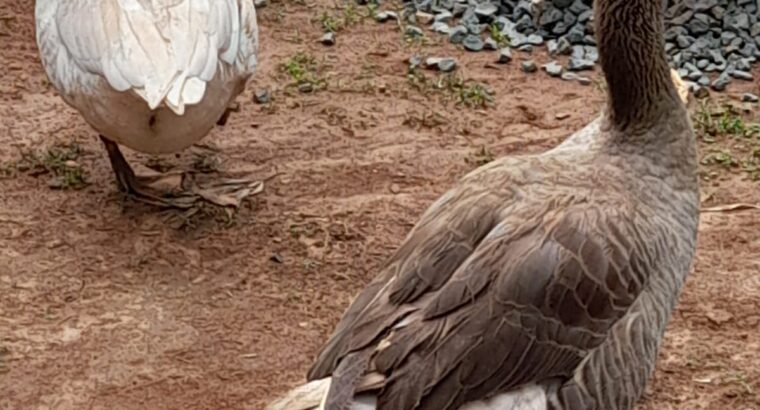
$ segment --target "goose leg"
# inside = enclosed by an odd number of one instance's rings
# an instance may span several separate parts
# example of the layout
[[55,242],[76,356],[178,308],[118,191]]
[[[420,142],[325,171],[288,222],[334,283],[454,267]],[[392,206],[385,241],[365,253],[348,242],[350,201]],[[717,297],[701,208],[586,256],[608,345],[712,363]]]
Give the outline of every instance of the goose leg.
[[189,199],[188,195],[178,195],[168,192],[160,192],[149,185],[156,180],[154,179],[137,176],[123,155],[116,143],[101,135],[100,137],[107,151],[113,169],[116,177],[116,181],[120,191],[130,196],[139,201],[159,206],[165,207],[188,208],[193,204]]
[[[263,182],[250,179],[224,179],[205,185],[199,185],[193,179],[188,183],[189,187],[185,187],[184,175],[180,175],[180,182],[170,189],[166,189],[165,176],[146,177],[136,175],[131,167],[124,157],[116,143],[101,135],[100,137],[106,148],[120,191],[139,201],[162,207],[186,209],[191,208],[199,201],[205,201],[218,206],[229,206],[238,207],[245,197],[258,193],[263,189]],[[155,187],[164,185],[164,189]]]

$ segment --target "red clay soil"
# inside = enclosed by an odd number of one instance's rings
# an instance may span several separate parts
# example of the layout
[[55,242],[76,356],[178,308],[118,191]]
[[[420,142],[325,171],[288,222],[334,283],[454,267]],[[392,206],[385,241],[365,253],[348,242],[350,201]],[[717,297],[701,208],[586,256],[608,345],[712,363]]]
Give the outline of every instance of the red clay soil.
[[[547,150],[595,117],[604,101],[602,81],[590,86],[550,79],[543,73],[528,75],[519,70],[520,53],[512,64],[495,66],[495,53],[465,53],[430,32],[424,44],[407,44],[395,24],[378,24],[368,19],[338,32],[336,47],[326,47],[316,42],[322,30],[319,18],[324,11],[342,16],[327,0],[275,2],[260,10],[262,48],[260,69],[226,126],[217,128],[200,144],[178,154],[158,159],[127,152],[134,165],[184,169],[218,160],[222,172],[275,176],[232,217],[205,208],[192,216],[125,201],[116,189],[107,157],[93,130],[52,90],[39,64],[34,38],[33,1],[1,0],[0,15],[0,293],[0,409],[257,409],[303,378],[310,361],[349,302],[396,247],[428,204],[486,157]],[[698,255],[665,340],[656,373],[638,410],[760,408],[760,210],[703,213]],[[495,99],[488,109],[455,105],[456,92],[418,91],[406,77],[406,60],[415,52],[459,58],[461,77],[491,86]],[[737,168],[705,167],[704,204],[760,203],[760,186]],[[27,151],[39,152],[44,169],[46,151],[60,144],[78,147],[66,166],[83,170],[88,184],[82,189],[51,189],[52,172],[31,172],[18,165]],[[279,66],[301,50],[315,57],[328,88],[306,94],[293,91]],[[264,87],[272,91],[272,104],[254,104],[253,91]],[[721,146],[722,140],[703,148],[703,153]],[[534,57],[540,64],[548,59],[540,51]],[[757,83],[742,87],[759,93]]]

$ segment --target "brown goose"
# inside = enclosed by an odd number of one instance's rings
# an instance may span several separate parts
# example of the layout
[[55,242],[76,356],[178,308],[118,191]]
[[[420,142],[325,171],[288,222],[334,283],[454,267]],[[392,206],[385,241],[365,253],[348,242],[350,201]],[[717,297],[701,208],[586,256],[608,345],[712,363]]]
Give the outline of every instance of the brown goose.
[[661,339],[691,264],[697,239],[699,197],[695,138],[688,115],[673,83],[663,48],[662,0],[597,0],[595,5],[599,51],[608,86],[608,106],[601,116],[557,147],[543,154],[502,158],[467,175],[428,209],[385,267],[350,306],[308,373],[309,383],[296,388],[269,409],[489,410],[614,410],[631,409],[638,400],[653,369]]

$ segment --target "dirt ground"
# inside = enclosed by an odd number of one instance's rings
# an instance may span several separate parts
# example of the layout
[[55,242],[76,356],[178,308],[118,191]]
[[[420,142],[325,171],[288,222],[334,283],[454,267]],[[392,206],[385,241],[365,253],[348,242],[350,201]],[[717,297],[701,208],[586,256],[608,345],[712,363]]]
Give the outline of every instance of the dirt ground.
[[[0,5],[0,295],[0,409],[256,409],[303,378],[311,360],[353,295],[371,278],[428,204],[461,176],[491,156],[547,150],[594,117],[605,100],[601,81],[589,86],[549,79],[542,73],[527,75],[519,71],[520,53],[510,65],[495,66],[495,53],[467,54],[427,32],[428,43],[407,43],[398,27],[366,20],[338,30],[337,45],[328,48],[316,42],[324,24],[353,19],[351,10],[336,10],[328,0],[274,2],[259,11],[262,44],[260,69],[226,126],[217,128],[201,143],[175,156],[154,158],[127,152],[134,165],[187,169],[219,160],[222,172],[275,176],[232,217],[206,210],[190,216],[124,201],[116,189],[107,157],[92,129],[52,91],[39,64],[34,38],[33,1],[1,0]],[[760,408],[760,210],[703,213],[696,263],[666,337],[657,370],[639,410]],[[458,57],[460,76],[492,88],[494,103],[486,108],[454,104],[464,88],[453,85],[440,91],[407,79],[407,60],[414,52]],[[760,182],[752,182],[746,167],[712,155],[720,165],[705,165],[704,206],[760,202]],[[280,66],[302,50],[316,58],[316,92],[294,92]],[[742,140],[726,137],[702,146],[702,154],[752,147],[760,137]],[[62,169],[50,159],[61,144],[68,147],[64,161],[81,174],[63,174],[76,190],[51,178]],[[253,91],[265,88],[273,92],[271,104],[254,104]],[[740,90],[760,91],[757,82],[732,87],[734,98]],[[30,151],[39,153],[39,163],[20,168]],[[744,119],[760,120],[757,108]],[[540,63],[548,59],[539,51],[534,57]],[[463,99],[478,102],[477,91]]]

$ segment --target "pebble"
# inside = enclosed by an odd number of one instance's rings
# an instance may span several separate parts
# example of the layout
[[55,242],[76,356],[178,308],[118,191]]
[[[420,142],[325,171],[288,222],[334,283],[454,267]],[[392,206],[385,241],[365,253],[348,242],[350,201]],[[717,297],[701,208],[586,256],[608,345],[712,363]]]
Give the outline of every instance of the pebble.
[[429,25],[434,20],[435,16],[426,12],[418,11],[415,15],[416,21],[424,25]]
[[415,26],[410,25],[406,27],[405,31],[406,35],[413,37],[420,37],[424,36],[424,32],[420,28]]
[[321,37],[319,41],[323,44],[329,46],[335,45],[336,41],[335,33],[331,32],[327,32],[329,33],[326,33]]
[[389,20],[398,20],[398,14],[392,11],[382,11],[384,12],[380,12],[375,15],[375,20],[378,22],[385,22]]
[[731,76],[737,79],[745,80],[747,81],[751,81],[754,79],[753,75],[749,72],[744,71],[740,70],[734,70],[731,72]]
[[590,79],[586,77],[580,76],[578,74],[570,72],[565,72],[561,74],[561,79],[567,81],[577,81],[581,84],[584,85],[588,85],[592,84]]
[[521,63],[521,70],[527,73],[533,73],[537,71],[537,67],[535,62],[532,60],[526,60]]
[[578,71],[591,70],[594,68],[594,64],[592,61],[583,59],[575,58],[570,58],[567,69],[570,71]]
[[[579,71],[592,69],[599,59],[596,47],[594,16],[590,0],[542,0],[542,7],[535,7],[535,0],[415,0],[405,2],[408,7],[404,15],[424,24],[430,22],[432,31],[449,35],[450,42],[457,44],[463,43],[467,50],[495,49],[495,41],[488,37],[475,39],[489,27],[495,27],[509,40],[512,48],[528,52],[545,43],[550,56],[574,54],[564,69]],[[666,0],[665,47],[672,66],[682,74],[684,78],[707,87],[724,89],[733,78],[750,80],[757,60],[760,56],[760,25],[757,0]],[[455,17],[460,18],[458,26],[449,27]],[[707,74],[715,72],[718,78],[711,82]],[[578,48],[584,48],[584,53],[573,51]]]
[[551,76],[554,77],[560,77],[563,71],[563,67],[556,61],[552,61],[548,63],[543,65],[544,70]]
[[484,44],[484,48],[490,50],[495,50],[499,49],[498,43],[493,39],[493,38],[489,37],[485,40]]
[[454,15],[450,12],[445,10],[435,15],[434,20],[436,22],[440,22],[447,23],[451,21]]
[[714,90],[717,91],[724,91],[727,87],[730,82],[731,82],[731,78],[727,72],[724,72],[720,74],[720,75],[711,85]]
[[745,93],[744,95],[743,93],[742,100],[744,102],[749,102],[754,103],[760,101],[760,97],[757,96],[757,95],[750,93]]
[[425,66],[428,68],[436,68],[442,72],[451,72],[456,69],[457,63],[454,58],[448,58],[430,57],[425,60]]
[[449,35],[449,39],[451,43],[455,44],[459,44],[463,42],[468,33],[467,29],[463,26],[459,25],[461,26],[456,26],[452,28]]
[[499,50],[499,57],[497,61],[497,62],[501,64],[505,64],[511,62],[512,60],[512,56],[511,51],[509,47],[506,47]]
[[485,45],[483,41],[479,36],[472,34],[465,36],[463,41],[463,45],[466,50],[471,51],[482,51]]
[[451,29],[447,23],[441,22],[436,22],[430,27],[432,31],[443,34],[447,34],[447,35],[451,33]]
[[266,104],[270,102],[271,101],[271,97],[270,92],[266,89],[259,89],[254,92],[254,101],[259,104]]

